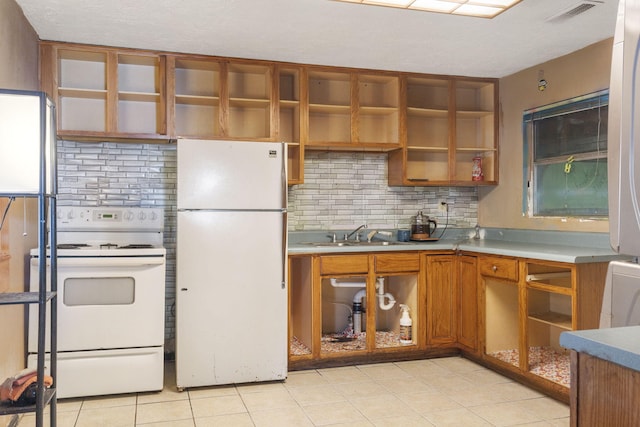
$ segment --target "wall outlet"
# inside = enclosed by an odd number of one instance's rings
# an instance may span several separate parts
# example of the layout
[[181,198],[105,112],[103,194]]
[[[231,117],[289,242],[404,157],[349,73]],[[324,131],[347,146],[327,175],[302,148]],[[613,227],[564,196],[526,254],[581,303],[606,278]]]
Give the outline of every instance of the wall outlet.
[[438,210],[441,212],[447,212],[448,207],[448,203],[444,201],[440,201],[438,205]]

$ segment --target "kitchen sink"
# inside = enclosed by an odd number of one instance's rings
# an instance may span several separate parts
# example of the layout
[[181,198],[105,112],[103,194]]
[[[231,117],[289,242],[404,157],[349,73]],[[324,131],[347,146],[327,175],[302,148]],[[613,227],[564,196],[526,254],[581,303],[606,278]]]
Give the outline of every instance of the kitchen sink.
[[303,244],[321,247],[334,247],[351,246],[351,242],[304,242]]
[[407,245],[412,244],[408,242],[384,241],[359,241],[361,242],[353,241],[339,241],[337,242],[309,242],[303,243],[310,245],[318,247],[334,247],[373,246],[384,246]]
[[403,245],[407,245],[412,244],[408,242],[386,241],[372,241],[370,242],[366,241],[362,241],[360,242],[353,242],[354,247],[355,246],[386,246]]

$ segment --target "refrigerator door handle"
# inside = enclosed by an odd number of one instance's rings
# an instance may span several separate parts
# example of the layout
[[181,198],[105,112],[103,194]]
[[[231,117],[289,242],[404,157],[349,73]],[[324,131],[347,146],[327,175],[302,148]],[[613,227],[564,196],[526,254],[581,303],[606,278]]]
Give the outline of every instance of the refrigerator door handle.
[[287,256],[287,249],[288,241],[287,243],[288,217],[287,210],[288,206],[287,197],[288,191],[287,182],[288,178],[287,173],[287,145],[283,141],[281,147],[282,153],[281,157],[282,161],[281,168],[282,202],[283,218],[282,234],[283,232],[282,241],[282,254],[283,258],[282,265],[282,275],[281,288],[285,290],[287,281],[287,267],[288,263]]
[[287,147],[286,143],[282,142],[281,145],[281,149],[282,153],[281,157],[282,161],[281,166],[281,209],[288,209],[287,195],[288,189],[287,184],[288,180],[287,167]]
[[287,256],[288,258],[287,248],[288,244],[287,239],[287,232],[288,214],[285,209],[283,212],[283,221],[282,234],[283,232],[282,241],[282,254],[283,258],[282,265],[282,275],[281,288],[284,289],[286,288],[287,276],[288,272],[287,269],[288,261]]

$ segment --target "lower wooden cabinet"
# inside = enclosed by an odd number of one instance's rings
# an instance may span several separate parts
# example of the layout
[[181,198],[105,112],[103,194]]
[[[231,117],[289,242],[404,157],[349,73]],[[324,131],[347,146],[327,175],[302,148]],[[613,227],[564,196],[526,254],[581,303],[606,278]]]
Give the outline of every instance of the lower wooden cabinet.
[[[379,253],[309,255],[289,258],[289,298],[291,307],[289,312],[290,364],[298,366],[312,365],[316,362],[335,363],[346,360],[365,360],[365,358],[386,357],[416,353],[425,347],[425,292],[419,252],[407,252]],[[410,335],[400,335],[401,306],[407,306],[412,322]]]
[[606,273],[607,263],[587,263],[577,264],[519,258],[487,256],[479,256],[478,265],[480,288],[479,309],[482,358],[488,363],[529,383],[564,401],[568,401],[570,381],[570,361],[569,352],[559,344],[559,336],[564,331],[597,328]]
[[[607,263],[590,263],[576,264],[512,257],[448,251],[408,251],[343,254],[319,254],[289,257],[289,301],[290,368],[299,368],[411,358],[424,358],[463,353],[505,374],[539,389],[556,398],[569,401],[569,354],[558,344],[561,331],[597,328]],[[399,340],[400,303],[408,306],[412,320],[412,333],[409,340]]]
[[571,389],[571,427],[609,426],[640,426],[640,407],[638,403],[640,399],[640,372],[588,354],[572,351],[571,362],[573,371]]
[[477,257],[468,255],[459,255],[456,260],[457,264],[457,302],[458,314],[457,341],[464,350],[475,353],[478,349],[478,301],[477,278]]
[[457,312],[456,287],[456,255],[424,255],[423,265],[425,265],[427,286],[427,344],[433,346],[445,345],[449,346],[456,343],[456,316]]
[[424,263],[426,272],[427,306],[427,346],[448,346],[457,345],[466,351],[477,353],[478,324],[477,275],[477,257],[469,255],[448,254],[450,255],[424,255]]
[[520,340],[522,335],[520,317],[520,289],[518,281],[518,260],[514,258],[509,258],[493,256],[478,256],[478,274],[480,289],[479,307],[481,321],[479,331],[481,342],[481,351],[485,359],[520,370]]

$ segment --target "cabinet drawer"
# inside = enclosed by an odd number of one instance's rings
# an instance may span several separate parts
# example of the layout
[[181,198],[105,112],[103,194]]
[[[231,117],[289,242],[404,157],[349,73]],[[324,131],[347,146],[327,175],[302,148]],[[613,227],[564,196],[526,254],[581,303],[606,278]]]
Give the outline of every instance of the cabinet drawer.
[[320,259],[320,275],[337,274],[345,274],[356,273],[367,274],[368,270],[368,255],[338,255],[334,256],[322,256]]
[[383,254],[375,256],[375,269],[376,273],[388,273],[401,272],[418,271],[420,266],[418,253],[405,253],[401,254]]
[[518,281],[518,263],[517,259],[494,257],[481,257],[478,263],[480,275],[499,278],[515,281]]

